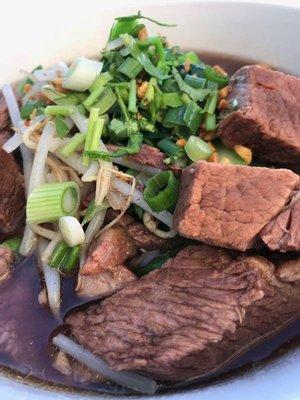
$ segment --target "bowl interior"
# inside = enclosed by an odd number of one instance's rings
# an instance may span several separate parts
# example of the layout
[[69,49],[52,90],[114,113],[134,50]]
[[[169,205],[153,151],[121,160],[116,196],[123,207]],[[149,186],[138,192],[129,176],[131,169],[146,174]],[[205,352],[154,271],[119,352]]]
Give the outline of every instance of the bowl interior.
[[[169,43],[179,45],[184,48],[222,53],[265,62],[300,76],[300,46],[295,45],[295,38],[300,37],[300,8],[286,5],[257,4],[256,2],[230,1],[200,1],[172,1],[159,5],[143,5],[139,2],[137,6],[107,6],[100,2],[91,2],[92,6],[83,8],[74,3],[71,8],[69,2],[53,1],[54,7],[47,7],[47,18],[42,16],[42,9],[34,17],[34,23],[23,28],[15,28],[24,26],[23,22],[32,11],[24,4],[20,4],[20,10],[13,16],[15,31],[23,34],[12,34],[9,41],[2,42],[0,73],[0,84],[21,79],[20,68],[29,71],[39,64],[48,66],[61,60],[70,61],[80,55],[96,55],[105,43],[114,16],[136,13],[140,8],[144,14],[159,20],[178,24],[178,28],[168,28],[158,27],[149,23],[153,32],[158,32],[167,36]],[[184,393],[159,396],[177,399],[191,399],[201,395],[202,400],[222,398],[231,400],[243,398],[251,400],[257,396],[262,400],[274,397],[278,399],[290,399],[299,397],[300,349],[296,350],[268,365],[261,370],[211,386],[191,390]],[[28,385],[3,376],[0,379],[0,397],[7,400],[24,399],[87,399],[87,394],[64,393]],[[62,14],[69,18],[57,18],[57,6]],[[7,32],[4,24],[0,29],[3,37]]]

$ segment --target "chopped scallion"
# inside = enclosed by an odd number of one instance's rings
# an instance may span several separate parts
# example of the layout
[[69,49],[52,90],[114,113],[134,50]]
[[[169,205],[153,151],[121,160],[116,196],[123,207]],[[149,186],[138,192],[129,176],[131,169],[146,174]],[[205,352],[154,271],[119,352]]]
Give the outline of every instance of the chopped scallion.
[[146,185],[145,189],[143,193],[144,199],[153,211],[158,212],[169,209],[171,207],[176,204],[179,192],[179,182],[171,171],[165,171],[160,173],[149,179]]
[[158,79],[163,80],[167,78],[168,76],[160,71],[157,67],[154,66],[149,57],[146,53],[140,50],[134,38],[127,34],[125,34],[121,36],[123,40],[125,45],[129,50],[133,58],[141,64],[144,68],[148,74]]
[[56,115],[65,116],[69,116],[73,111],[74,113],[74,106],[70,105],[49,105],[51,106],[47,106],[44,111],[45,115],[50,116],[58,116]]
[[85,100],[83,103],[84,107],[87,109],[88,109],[97,101],[100,96],[104,91],[105,90],[105,86],[104,85],[102,86],[99,85],[96,89],[94,89],[91,93]]
[[77,183],[70,181],[69,182],[53,183],[49,183],[41,185],[34,189],[29,196],[26,208],[27,222],[33,224],[37,224],[56,221],[61,217],[67,215],[74,215],[78,208],[80,201],[80,191]]
[[214,114],[216,109],[218,96],[218,92],[216,91],[214,91],[208,98],[205,105],[204,110],[206,112],[211,115]]
[[201,88],[205,88],[206,82],[207,82],[206,79],[198,77],[199,76],[191,75],[187,74],[185,77],[184,81],[190,86],[197,89]]
[[137,107],[136,103],[137,99],[136,88],[136,80],[134,79],[133,78],[130,82],[129,96],[128,105],[128,110],[133,113],[137,112]]
[[80,246],[69,247],[66,243],[60,242],[56,247],[53,252],[51,258],[49,262],[49,266],[58,270],[65,273],[69,273],[73,271],[78,263],[79,260]]
[[169,155],[173,155],[177,153],[180,148],[174,142],[169,139],[166,138],[161,140],[157,143],[157,147],[165,153]]
[[69,89],[77,91],[83,92],[89,88],[93,83],[102,70],[103,64],[102,62],[97,61],[85,58],[86,57],[80,57],[73,62],[69,68],[68,72],[66,76],[63,80],[63,87]]
[[57,115],[55,118],[55,127],[57,135],[60,139],[61,139],[65,138],[68,134],[70,130],[70,126],[66,123],[64,118],[60,115]]
[[212,67],[207,65],[204,70],[204,76],[207,80],[212,81],[218,83],[220,89],[226,86],[227,86],[229,81],[228,76],[222,75],[215,71]]
[[19,237],[16,237],[8,239],[0,244],[0,246],[8,247],[10,249],[14,252],[18,252],[22,241],[22,238]]
[[162,97],[162,101],[164,106],[168,106],[174,108],[181,106],[183,103],[181,98],[179,94],[177,93],[163,93]]
[[59,152],[63,157],[67,158],[72,154],[81,146],[82,146],[85,141],[86,137],[86,134],[84,133],[76,133],[59,151]]
[[117,70],[128,77],[129,79],[133,79],[134,78],[142,71],[143,67],[140,63],[133,58],[131,57],[127,57],[124,61],[118,68]]
[[109,72],[104,72],[100,74],[89,88],[89,90],[91,93],[99,87],[101,87],[105,86],[108,82],[112,80],[113,78],[110,74]]
[[206,160],[210,157],[212,153],[212,149],[211,148],[205,141],[198,137],[194,136],[190,136],[190,137],[184,147],[187,155],[193,162],[200,160]]
[[190,102],[187,106],[183,118],[186,124],[186,126],[190,128],[190,130],[193,134],[196,133],[200,126],[202,118],[202,111],[200,107],[194,102]]
[[144,267],[140,266],[136,268],[135,268],[134,272],[140,277],[145,275],[154,270],[162,267],[170,257],[167,255],[162,255],[157,257]]
[[98,108],[98,111],[100,115],[104,114],[105,113],[113,106],[117,99],[116,95],[115,94],[110,87],[107,87],[102,94],[99,101],[95,104],[94,103],[93,107]]
[[217,127],[216,119],[216,115],[214,114],[206,114],[205,119],[205,130],[208,131],[215,131]]

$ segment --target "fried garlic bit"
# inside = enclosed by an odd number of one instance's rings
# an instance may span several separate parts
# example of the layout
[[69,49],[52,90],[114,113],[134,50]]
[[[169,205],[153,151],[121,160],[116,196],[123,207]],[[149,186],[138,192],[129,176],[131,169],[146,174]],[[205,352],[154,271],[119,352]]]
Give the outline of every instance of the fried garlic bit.
[[244,146],[240,145],[235,145],[233,148],[236,153],[244,160],[247,165],[248,165],[251,163],[252,159],[252,153],[251,149],[248,148]]
[[148,88],[149,83],[147,81],[143,81],[138,87],[137,89],[137,93],[138,97],[142,99],[145,95]]

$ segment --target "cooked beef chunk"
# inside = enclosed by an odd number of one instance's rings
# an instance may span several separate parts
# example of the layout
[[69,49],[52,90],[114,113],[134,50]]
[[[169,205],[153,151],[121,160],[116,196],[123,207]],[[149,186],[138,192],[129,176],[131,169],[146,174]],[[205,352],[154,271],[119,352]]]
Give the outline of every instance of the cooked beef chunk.
[[[130,215],[126,213],[125,213],[115,226],[122,227],[126,227],[131,224],[135,222],[135,218]],[[107,224],[114,220],[118,215],[119,215],[120,211],[117,211],[111,208],[109,208],[106,213],[105,218],[105,224]]]
[[175,239],[164,239],[159,237],[153,233],[148,230],[143,224],[137,222],[137,223],[130,224],[127,228],[127,232],[137,247],[144,250],[167,249],[173,247],[175,243],[174,244]]
[[169,260],[161,269],[154,271],[138,281],[128,285],[102,303],[90,306],[84,311],[75,312],[67,318],[72,334],[79,343],[105,360],[114,370],[130,370],[149,374],[157,378],[178,381],[207,373],[230,359],[261,338],[272,333],[299,312],[300,289],[278,281],[274,273],[274,266],[262,257],[232,257],[227,252],[204,245],[188,246],[174,258]]
[[11,264],[13,260],[13,253],[9,248],[2,246],[0,246],[0,283],[8,278],[10,274],[11,270]]
[[[117,222],[116,226],[126,227],[126,231],[133,241],[137,248],[145,250],[162,249],[162,250],[172,248],[180,242],[180,238],[172,239],[164,239],[159,237],[153,233],[148,230],[143,224],[138,222],[129,214],[125,213],[123,217]],[[108,223],[112,221],[118,214],[118,212],[112,209],[108,209],[106,216],[106,222]]]
[[174,229],[183,236],[221,247],[237,249],[243,251],[257,245],[257,236],[267,223],[275,217],[284,207],[292,195],[294,189],[299,182],[299,177],[290,171],[283,169],[270,169],[266,168],[219,164],[200,161],[185,169],[181,178],[181,190],[174,216]]
[[81,275],[97,275],[104,272],[115,274],[117,266],[117,268],[129,258],[133,257],[136,253],[136,247],[131,239],[128,235],[125,229],[118,227],[109,229],[102,234],[91,246],[87,260],[80,272]]
[[278,250],[282,252],[291,251],[300,251],[300,202],[299,191],[297,191],[290,203],[286,206],[282,212],[266,225],[260,234],[260,237],[268,247],[272,250]]
[[254,156],[263,160],[282,163],[298,163],[300,156],[300,79],[293,76],[254,65],[241,68],[232,78],[230,83],[232,90],[228,99],[237,101],[239,108],[226,114],[219,127],[219,133],[224,143],[230,147],[239,144],[249,147],[254,151]]
[[21,222],[24,216],[25,205],[24,182],[22,174],[20,173],[20,169],[12,155],[7,153],[0,147],[0,183],[1,181],[0,190],[0,233],[9,235]]
[[[148,166],[160,169],[165,169],[165,165],[163,162],[166,157],[166,155],[157,148],[154,147],[146,144],[143,144],[140,150],[137,154],[127,156],[128,160],[134,161],[134,162]],[[107,146],[108,150],[113,151],[119,148],[118,146],[112,145],[110,144]]]
[[166,157],[166,155],[157,148],[146,144],[143,144],[140,151],[137,154],[133,155],[129,155],[128,158],[133,161],[149,166],[161,169],[165,169],[165,165],[163,162]]
[[126,266],[121,265],[117,265],[110,268],[106,268],[102,267],[102,271],[96,275],[83,276],[79,275],[78,280],[76,291],[79,296],[86,299],[90,299],[106,297],[112,294],[123,287],[127,284],[137,279],[136,275],[129,270]]
[[295,259],[289,260],[285,262],[278,268],[277,275],[279,279],[285,282],[295,282],[299,281],[300,283],[300,258]]

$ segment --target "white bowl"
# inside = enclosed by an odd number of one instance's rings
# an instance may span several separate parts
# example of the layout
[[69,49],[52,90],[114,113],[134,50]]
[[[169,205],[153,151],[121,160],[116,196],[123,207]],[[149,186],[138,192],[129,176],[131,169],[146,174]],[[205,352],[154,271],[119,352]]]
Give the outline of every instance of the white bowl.
[[[1,48],[0,84],[20,79],[19,68],[30,70],[38,64],[49,65],[61,60],[69,61],[76,56],[96,54],[104,44],[114,16],[134,13],[141,8],[144,14],[163,21],[176,22],[179,27],[170,29],[152,26],[152,31],[158,31],[167,35],[170,43],[178,44],[182,47],[219,52],[266,62],[293,73],[300,75],[300,47],[297,40],[300,36],[300,8],[295,0],[283,0],[281,5],[260,1],[225,0],[221,1],[164,1],[157,5],[157,0],[152,0],[150,5],[142,5],[140,0],[134,7],[105,5],[100,1],[88,1],[84,3],[53,0],[49,3],[32,1],[21,2],[10,0],[2,11],[0,28]],[[266,365],[263,369],[249,373],[243,376],[226,380],[216,384],[175,394],[159,396],[163,398],[174,399],[229,400],[252,400],[256,398],[263,400],[287,400],[300,399],[300,349],[296,349],[286,356]],[[11,400],[85,399],[94,397],[81,393],[68,393],[36,387],[2,376],[0,380],[0,399]],[[98,399],[104,397],[97,394]]]

